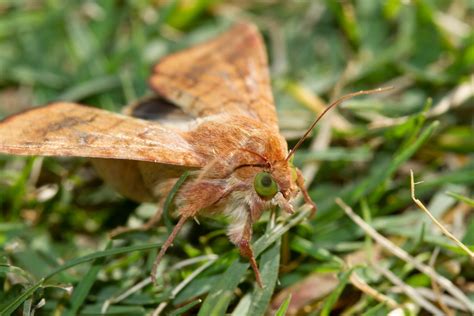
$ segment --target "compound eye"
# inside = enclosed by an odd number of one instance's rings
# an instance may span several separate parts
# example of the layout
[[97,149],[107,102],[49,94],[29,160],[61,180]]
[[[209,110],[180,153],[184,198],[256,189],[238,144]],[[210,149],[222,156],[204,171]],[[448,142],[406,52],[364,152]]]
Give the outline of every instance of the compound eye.
[[255,176],[254,183],[254,188],[258,195],[265,198],[270,198],[274,196],[278,191],[278,186],[277,184],[269,173],[265,172],[260,172]]

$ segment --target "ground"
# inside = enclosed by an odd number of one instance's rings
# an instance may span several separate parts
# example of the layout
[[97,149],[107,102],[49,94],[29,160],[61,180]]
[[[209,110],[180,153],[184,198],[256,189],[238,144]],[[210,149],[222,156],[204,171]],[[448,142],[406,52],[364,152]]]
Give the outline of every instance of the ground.
[[[415,173],[416,195],[443,225],[473,251],[474,245],[473,187],[474,183],[474,100],[474,4],[471,0],[301,1],[219,1],[215,0],[165,1],[3,1],[0,5],[0,117],[56,100],[74,101],[114,111],[148,93],[147,79],[154,63],[167,54],[218,34],[240,19],[256,22],[265,38],[281,131],[292,146],[328,102],[348,92],[393,85],[388,93],[360,97],[346,102],[326,117],[296,155],[295,164],[304,170],[311,197],[319,205],[317,215],[310,219],[304,206],[291,217],[267,214],[254,227],[254,245],[266,287],[257,288],[251,270],[225,236],[226,219],[219,217],[188,223],[159,267],[163,276],[157,285],[151,285],[148,278],[156,251],[168,234],[164,224],[149,232],[131,234],[120,240],[110,241],[107,234],[118,225],[139,225],[152,215],[156,205],[136,203],[119,196],[99,179],[86,159],[0,156],[0,314],[47,315],[107,314],[142,315],[158,310],[168,314],[223,315],[226,311],[235,315],[306,314],[384,315],[403,306],[412,313],[467,314],[474,304],[474,269],[468,253],[446,236],[412,200],[410,189],[410,169]],[[349,210],[334,202],[338,196],[367,224],[356,223]]]

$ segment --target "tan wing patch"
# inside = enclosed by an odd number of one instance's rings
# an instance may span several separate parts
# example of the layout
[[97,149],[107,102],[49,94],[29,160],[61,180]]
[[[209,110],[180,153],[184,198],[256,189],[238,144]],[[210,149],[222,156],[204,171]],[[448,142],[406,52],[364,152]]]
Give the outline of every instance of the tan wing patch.
[[255,26],[251,24],[241,23],[217,38],[189,49],[176,53],[165,58],[154,67],[154,73],[150,79],[151,87],[160,94],[183,108],[183,110],[191,115],[199,117],[211,115],[224,112],[244,114],[256,119],[277,131],[278,125],[270,83],[266,53],[262,39]]
[[38,108],[12,116],[0,122],[0,153],[23,155],[67,156],[75,156],[97,158],[128,159],[198,167],[205,165],[205,159],[194,152],[192,145],[188,143],[179,131],[142,120],[129,117],[90,107],[61,102]]

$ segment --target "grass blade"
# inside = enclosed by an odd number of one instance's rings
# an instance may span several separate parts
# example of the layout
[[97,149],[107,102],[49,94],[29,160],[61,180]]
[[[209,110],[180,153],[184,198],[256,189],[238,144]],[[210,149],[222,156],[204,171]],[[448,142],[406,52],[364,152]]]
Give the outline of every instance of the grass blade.
[[261,270],[264,287],[263,289],[255,287],[252,296],[252,300],[249,311],[253,315],[265,315],[266,310],[274,290],[278,276],[280,261],[280,257],[281,239],[279,239],[269,248],[262,254],[259,266]]
[[14,299],[0,311],[0,315],[5,316],[11,315],[16,309],[32,295],[38,289],[42,286],[45,279],[43,278],[31,287],[29,288],[19,296]]
[[149,244],[137,245],[106,250],[95,253],[81,257],[77,258],[67,262],[53,271],[53,272],[49,273],[45,278],[47,280],[51,278],[57,274],[70,268],[77,265],[97,259],[103,258],[115,255],[127,253],[137,251],[143,251],[148,250],[155,249],[161,246],[161,243],[151,243]]
[[143,251],[148,250],[155,249],[161,245],[157,243],[153,243],[149,244],[139,245],[118,248],[106,250],[81,257],[69,261],[57,268],[25,291],[22,295],[18,297],[0,311],[0,315],[9,315],[20,305],[33,294],[36,290],[42,286],[44,282],[58,274],[68,269],[77,265],[97,259],[99,259],[115,255],[137,251]]
[[177,316],[182,314],[186,312],[192,308],[193,307],[201,303],[203,301],[200,299],[198,299],[194,301],[181,307],[174,310],[168,315],[173,316]]
[[468,205],[472,207],[474,207],[474,199],[464,196],[455,192],[447,192],[447,196],[448,195],[454,198],[459,201],[463,202]]
[[185,181],[189,175],[189,171],[185,171],[177,181],[168,195],[165,201],[163,209],[163,220],[167,228],[169,235],[172,231],[174,226],[170,218],[169,211],[170,213],[170,207],[175,195],[179,189]]
[[[64,312],[64,316],[72,316],[77,315],[77,312],[83,304],[95,281],[97,277],[98,273],[103,266],[104,260],[105,262],[105,257],[94,260],[92,264],[87,273],[82,279],[73,291],[71,299],[71,307]],[[106,247],[106,250],[110,248],[112,244],[110,240]]]
[[344,272],[340,275],[339,280],[339,284],[337,287],[325,300],[322,310],[320,314],[322,316],[329,316],[332,308],[339,298],[347,284],[348,284],[349,278],[352,272],[352,269],[349,270]]
[[291,297],[291,293],[283,302],[278,309],[275,314],[275,316],[285,316],[288,308],[291,301],[292,295]]

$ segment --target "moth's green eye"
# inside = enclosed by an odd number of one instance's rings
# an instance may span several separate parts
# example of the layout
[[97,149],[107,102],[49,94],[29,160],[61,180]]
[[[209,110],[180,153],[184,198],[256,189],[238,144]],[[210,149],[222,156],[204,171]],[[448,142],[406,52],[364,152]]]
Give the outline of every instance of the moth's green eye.
[[254,187],[258,195],[267,198],[273,197],[278,191],[278,186],[277,184],[269,173],[265,172],[260,172],[255,176],[254,183]]

